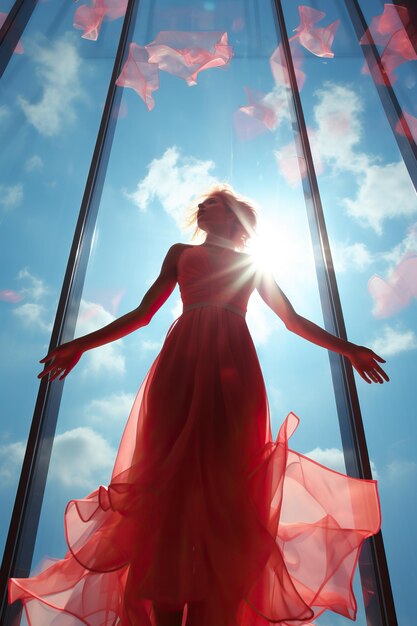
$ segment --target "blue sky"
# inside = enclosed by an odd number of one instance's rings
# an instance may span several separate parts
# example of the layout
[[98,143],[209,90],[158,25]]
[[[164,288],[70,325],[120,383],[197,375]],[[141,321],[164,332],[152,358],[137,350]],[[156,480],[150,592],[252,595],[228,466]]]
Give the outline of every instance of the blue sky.
[[[194,88],[163,71],[151,113],[133,90],[124,89],[98,217],[76,333],[90,332],[136,306],[155,276],[170,243],[190,239],[180,228],[181,214],[190,197],[215,180],[226,180],[260,205],[259,240],[278,281],[299,313],[323,324],[302,190],[297,176],[289,183],[280,169],[283,157],[290,165],[297,162],[285,90],[275,87],[268,59],[278,44],[269,4],[257,16],[244,14],[243,3],[195,2],[178,2],[176,14],[169,1],[141,2],[133,42],[146,45],[162,30],[195,30],[206,21],[208,30],[226,30],[236,54],[227,68],[202,71]],[[303,68],[307,76],[301,95],[316,164],[349,338],[373,348],[388,359],[389,385],[371,386],[357,380],[373,471],[380,482],[384,537],[401,626],[411,625],[415,582],[415,536],[408,521],[416,515],[415,481],[417,473],[414,372],[417,352],[416,301],[389,317],[377,319],[367,285],[374,273],[386,278],[407,251],[417,253],[417,201],[370,77],[362,74],[363,56],[340,2],[325,0],[313,4],[327,14],[322,24],[341,18],[333,47],[335,59],[321,59],[303,50]],[[98,41],[85,41],[72,26],[74,6],[50,1],[39,3],[22,38],[24,54],[14,55],[0,85],[0,141],[6,148],[0,157],[0,243],[6,262],[0,266],[0,291],[14,292],[0,301],[2,352],[0,371],[5,387],[0,437],[0,494],[6,513],[0,522],[0,543],[4,542],[37,388],[38,361],[45,353],[111,71],[122,21],[104,22]],[[177,291],[148,327],[120,341],[85,355],[66,381],[35,553],[35,566],[45,555],[60,556],[65,549],[61,519],[67,499],[81,497],[109,478],[118,442],[136,392],[180,307]],[[279,320],[255,296],[248,315],[268,389],[274,433],[291,409],[302,419],[291,446],[343,472],[343,457],[327,353],[286,332]],[[247,104],[244,86],[263,92],[279,109],[277,127],[249,141],[239,141],[233,125],[233,112]],[[398,67],[395,91],[410,114],[416,116],[416,61]],[[288,33],[298,26],[297,2],[284,2]],[[368,18],[381,12],[382,2],[367,4]],[[318,624],[341,624],[345,621],[323,617]],[[333,131],[343,122],[345,131],[337,140]],[[0,11],[7,12],[11,4],[0,0]],[[407,578],[402,575],[402,562],[409,562]],[[236,14],[243,19],[232,27]],[[365,624],[362,611],[357,623]]]

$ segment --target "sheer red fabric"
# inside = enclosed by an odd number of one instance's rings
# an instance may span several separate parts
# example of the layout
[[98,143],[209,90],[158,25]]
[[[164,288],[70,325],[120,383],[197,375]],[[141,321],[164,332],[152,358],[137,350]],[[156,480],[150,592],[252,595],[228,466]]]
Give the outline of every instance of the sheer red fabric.
[[302,46],[318,57],[333,58],[334,54],[331,49],[337,29],[341,20],[337,20],[325,27],[317,27],[316,23],[327,17],[325,13],[311,7],[301,5],[298,7],[300,16],[300,24],[296,29],[298,34],[299,42]]
[[[383,72],[386,74],[391,84],[396,81],[396,76],[393,72],[400,65],[411,60],[417,60],[417,54],[413,45],[410,40],[406,29],[406,25],[410,24],[410,16],[406,7],[390,4],[384,4],[383,13],[372,18],[370,25],[360,41],[361,44],[368,44],[370,39],[370,34],[374,43],[383,47],[381,54],[381,64]],[[363,74],[369,74],[369,69],[366,62],[362,69]],[[381,83],[385,82],[382,78]]]
[[391,271],[387,279],[385,279],[377,275],[372,276],[368,283],[368,289],[374,301],[374,306],[373,313],[375,317],[384,318],[389,317],[397,313],[409,305],[415,299],[417,299],[417,251],[410,250]]
[[256,270],[248,255],[202,245],[184,248],[179,263],[178,277],[185,311],[174,323],[135,400],[122,438],[109,487],[101,486],[83,500],[69,502],[64,518],[69,552],[34,578],[10,580],[9,601],[23,600],[30,626],[63,626],[79,624],[94,626],[155,626],[153,602],[199,607],[198,626],[264,626],[271,621],[290,626],[307,624],[327,608],[354,619],[356,610],[352,579],[363,539],[377,532],[381,521],[376,482],[354,479],[331,470],[288,448],[288,441],[300,421],[292,412],[284,421],[276,441],[272,441],[266,393],[256,353],[244,317],[248,298],[254,287]]
[[80,5],[75,12],[74,19],[74,27],[83,30],[82,38],[97,41],[101,29],[102,23],[104,19],[113,20],[124,16],[127,9],[127,0],[92,0],[92,5]]
[[233,119],[235,129],[238,137],[241,141],[250,140],[259,135],[265,132],[275,130],[279,123],[279,118],[282,112],[284,105],[282,99],[275,97],[273,92],[267,94],[245,87],[248,102],[248,106],[241,106],[238,110],[234,112]]
[[228,45],[228,36],[226,32],[199,32],[161,31],[154,40],[145,46],[139,46],[133,42],[129,46],[129,55],[116,82],[117,85],[134,89],[143,100],[150,111],[154,106],[153,92],[159,88],[159,70],[165,71],[185,80],[188,86],[196,85],[198,72],[214,67],[223,67],[229,64],[233,56],[233,48]]

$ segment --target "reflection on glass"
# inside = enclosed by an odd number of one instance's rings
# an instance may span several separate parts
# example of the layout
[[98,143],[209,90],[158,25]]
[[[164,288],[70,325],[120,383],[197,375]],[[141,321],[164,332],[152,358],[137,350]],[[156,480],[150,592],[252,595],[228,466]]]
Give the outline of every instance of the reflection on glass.
[[[14,0],[0,0],[0,14],[7,15],[10,11],[14,4]],[[5,23],[0,21],[0,29],[2,24],[3,23]]]
[[[417,468],[415,408],[416,398],[411,372],[416,368],[417,331],[415,310],[417,237],[416,232],[417,200],[409,175],[396,145],[395,138],[383,110],[371,76],[363,73],[363,53],[342,3],[323,2],[315,3],[315,8],[325,10],[328,21],[341,20],[333,44],[334,58],[329,62],[312,56],[304,62],[307,78],[300,94],[313,152],[349,338],[355,342],[370,346],[388,361],[387,369],[392,381],[381,388],[366,386],[361,379],[357,381],[373,474],[379,481],[382,505],[382,529],[399,625],[413,623],[415,575],[404,576],[403,562],[414,563],[416,540],[410,520],[415,518],[417,503],[413,486]],[[360,3],[381,54],[385,51],[386,69],[411,130],[417,112],[415,107],[416,63],[405,38],[405,31],[399,22],[388,19],[394,9],[378,1]],[[298,17],[294,3],[285,1],[284,6],[288,32],[296,26]],[[403,42],[397,47],[396,38]]]
[[[416,128],[417,104],[417,54],[415,46],[415,40],[411,40],[415,29],[409,7],[400,5],[374,1],[360,4],[368,23],[368,28],[361,40],[361,45],[366,45],[370,36],[375,44],[381,59],[380,68],[382,73],[372,72],[373,79],[381,84],[391,85],[404,113],[400,122],[396,125],[395,132],[405,136],[412,141],[416,141],[417,135]],[[370,77],[370,71],[365,62],[361,72]]]
[[[0,245],[4,261],[0,264],[0,330],[2,346],[0,370],[2,381],[2,410],[0,442],[0,496],[2,503],[2,515],[0,521],[0,547],[4,546],[38,387],[39,360],[47,349],[70,246],[101,115],[121,23],[115,23],[109,41],[93,54],[89,42],[82,42],[73,27],[74,6],[57,3],[38,3],[0,83]],[[0,11],[10,9],[0,2]]]

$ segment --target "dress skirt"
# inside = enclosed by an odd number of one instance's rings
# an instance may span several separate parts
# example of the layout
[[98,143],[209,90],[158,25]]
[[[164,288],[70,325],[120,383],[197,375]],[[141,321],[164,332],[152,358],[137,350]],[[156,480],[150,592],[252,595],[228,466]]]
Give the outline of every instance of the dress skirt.
[[65,514],[65,530],[69,551],[62,560],[55,561],[34,578],[10,580],[9,600],[23,600],[30,626],[155,626],[153,603],[163,603],[173,608],[200,607],[198,626],[264,626],[270,622],[291,626],[307,625],[327,608],[354,620],[357,608],[351,585],[362,541],[380,529],[380,511],[376,482],[351,478],[323,466],[288,448],[288,441],[300,421],[291,412],[283,422],[276,441],[272,440],[266,392],[256,352],[243,315],[222,306],[202,306],[189,309],[174,323],[134,402],[119,448],[110,484],[99,488],[84,499],[69,502]]

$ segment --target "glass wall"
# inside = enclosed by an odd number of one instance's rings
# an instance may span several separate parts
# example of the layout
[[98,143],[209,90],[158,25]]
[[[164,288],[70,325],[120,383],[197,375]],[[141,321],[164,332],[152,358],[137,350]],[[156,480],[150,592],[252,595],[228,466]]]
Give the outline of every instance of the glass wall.
[[[0,248],[2,256],[0,267],[0,315],[2,402],[0,443],[0,497],[2,504],[0,523],[0,546],[3,551],[38,388],[39,359],[47,352],[55,312],[105,100],[122,21],[116,20],[104,24],[102,34],[108,35],[95,42],[81,38],[81,31],[73,28],[75,8],[70,3],[41,3],[36,7],[0,83]],[[11,8],[1,3],[1,11]]]
[[[310,25],[310,29],[329,29],[336,21],[337,27],[329,52],[319,37],[312,43],[299,37],[297,43],[301,70],[305,76],[299,87],[313,153],[348,334],[353,342],[370,346],[386,360],[390,383],[381,387],[367,384],[357,376],[357,383],[373,474],[379,480],[383,521],[382,529],[399,625],[406,626],[413,624],[415,577],[413,565],[417,547],[412,523],[417,505],[414,486],[417,469],[416,425],[415,418],[416,390],[411,378],[417,366],[416,286],[417,282],[417,201],[415,192],[394,135],[402,129],[390,127],[377,89],[364,60],[362,45],[358,40],[343,2],[323,2],[314,2],[314,9],[323,12],[318,23]],[[416,114],[417,57],[406,44],[406,34],[395,14],[394,6],[375,1],[361,3],[390,82],[412,129],[412,115]],[[283,4],[289,34],[300,22],[300,7],[289,0]],[[392,36],[401,38],[402,46],[395,50],[395,43],[387,44]],[[410,574],[404,575],[404,562],[411,566]]]
[[[131,44],[146,46],[161,38],[185,47],[191,32],[204,48],[207,32],[222,46],[217,65],[194,76],[181,74],[170,62],[147,85],[120,77],[121,101],[114,109],[115,130],[106,171],[75,334],[91,332],[135,307],[157,274],[169,245],[191,239],[183,227],[184,209],[194,195],[216,181],[227,181],[259,204],[259,238],[252,243],[252,253],[272,268],[277,280],[299,313],[323,326],[322,315],[302,184],[306,171],[295,137],[289,102],[288,81],[272,4],[244,1],[141,0]],[[417,469],[412,378],[417,344],[415,316],[417,239],[416,197],[395,139],[395,133],[389,124],[343,1],[318,0],[307,6],[285,0],[282,4],[329,233],[350,340],[370,346],[388,360],[389,385],[368,387],[360,378],[358,385],[373,473],[380,482],[384,535],[400,626],[411,626],[414,579],[411,566],[405,578],[400,567],[416,553],[411,520],[417,504],[412,487]],[[0,179],[0,246],[7,261],[0,266],[1,334],[3,349],[0,368],[5,387],[0,438],[0,496],[3,502],[0,541],[4,545],[37,390],[38,360],[45,354],[122,25],[121,15],[87,25],[77,18],[77,5],[39,2],[0,84],[0,137],[4,147]],[[66,551],[62,522],[65,504],[108,482],[120,437],[137,389],[160,348],[170,324],[182,311],[177,290],[146,329],[85,355],[65,382],[32,567],[35,571],[46,556],[60,558]],[[265,375],[275,435],[289,410],[301,417],[301,425],[291,441],[292,447],[337,471],[346,471],[327,352],[289,333],[255,295],[250,302],[248,321]],[[395,68],[394,90],[406,115],[415,116],[416,61],[407,58]],[[385,10],[382,3],[374,0],[363,7],[368,24]],[[367,624],[359,577],[355,581],[359,626]],[[334,614],[317,619],[319,626],[348,624],[347,620]],[[11,3],[0,2],[0,11],[7,12]]]

